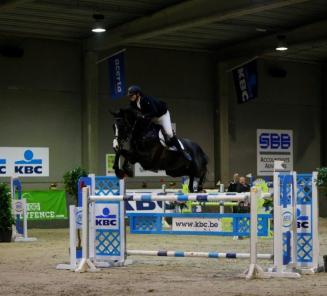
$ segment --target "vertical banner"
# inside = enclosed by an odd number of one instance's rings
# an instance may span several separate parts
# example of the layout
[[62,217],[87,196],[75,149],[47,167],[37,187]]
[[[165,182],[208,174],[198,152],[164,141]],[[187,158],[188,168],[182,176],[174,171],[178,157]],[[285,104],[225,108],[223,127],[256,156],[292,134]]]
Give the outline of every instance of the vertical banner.
[[261,129],[257,129],[257,176],[272,176],[274,171],[274,161],[279,160],[284,162],[285,167],[284,169],[288,171],[293,171],[293,135],[292,130],[281,130]]
[[258,93],[257,88],[257,84],[258,80],[257,75],[257,61],[255,60],[237,68],[232,71],[233,75],[234,83],[237,95],[237,100],[239,104],[247,102],[256,98]]
[[109,65],[109,69],[110,89],[110,95],[112,99],[117,99],[121,97],[125,96],[125,88],[126,90],[125,74],[124,55],[124,51],[121,51],[111,56],[108,61]]

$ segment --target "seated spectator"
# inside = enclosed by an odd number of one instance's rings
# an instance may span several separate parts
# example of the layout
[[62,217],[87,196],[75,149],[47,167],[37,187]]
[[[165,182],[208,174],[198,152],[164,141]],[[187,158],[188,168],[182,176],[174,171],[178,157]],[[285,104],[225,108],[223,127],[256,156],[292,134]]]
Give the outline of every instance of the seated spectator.
[[239,175],[240,174],[236,173],[233,175],[233,179],[230,183],[227,190],[229,192],[238,192],[236,191],[237,187],[237,186],[239,182]]
[[236,190],[234,191],[240,193],[244,192],[248,192],[250,191],[250,187],[249,184],[246,183],[246,181],[245,177],[241,176],[239,179],[239,181],[236,185]]
[[[236,190],[234,191],[240,193],[244,192],[248,192],[250,191],[250,187],[246,182],[246,181],[245,177],[241,176],[239,179],[239,181],[236,185]],[[242,201],[238,203],[238,206],[234,207],[233,208],[233,212],[236,213],[248,213],[250,212],[249,201],[245,202]]]

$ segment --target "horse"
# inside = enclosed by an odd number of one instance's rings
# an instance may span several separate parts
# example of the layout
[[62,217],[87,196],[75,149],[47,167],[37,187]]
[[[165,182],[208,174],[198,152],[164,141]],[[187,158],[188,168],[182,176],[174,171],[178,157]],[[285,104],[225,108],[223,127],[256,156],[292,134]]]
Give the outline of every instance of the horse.
[[[197,191],[202,191],[207,171],[208,158],[199,145],[187,139],[179,139],[185,149],[192,157],[191,161],[186,159],[180,151],[174,150],[166,145],[162,137],[161,127],[151,121],[151,119],[145,118],[135,109],[130,107],[121,109],[117,112],[111,112],[114,117],[114,122],[113,127],[115,136],[114,141],[115,158],[113,168],[117,177],[121,179],[126,176],[133,177],[133,173],[130,164],[139,163],[144,169],[153,171],[164,170],[166,174],[172,177],[189,176],[189,191],[194,192],[193,184],[196,177],[198,181]],[[120,163],[119,160],[122,155],[124,159],[122,168],[119,167]],[[126,143],[130,145],[127,150],[124,146]]]

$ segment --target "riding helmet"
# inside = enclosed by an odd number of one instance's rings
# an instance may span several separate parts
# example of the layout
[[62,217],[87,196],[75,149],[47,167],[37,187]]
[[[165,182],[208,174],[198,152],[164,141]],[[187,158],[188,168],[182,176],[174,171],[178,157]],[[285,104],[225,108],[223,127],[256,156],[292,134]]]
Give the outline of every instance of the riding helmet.
[[142,94],[142,91],[140,87],[136,85],[131,85],[128,89],[128,96],[138,93]]

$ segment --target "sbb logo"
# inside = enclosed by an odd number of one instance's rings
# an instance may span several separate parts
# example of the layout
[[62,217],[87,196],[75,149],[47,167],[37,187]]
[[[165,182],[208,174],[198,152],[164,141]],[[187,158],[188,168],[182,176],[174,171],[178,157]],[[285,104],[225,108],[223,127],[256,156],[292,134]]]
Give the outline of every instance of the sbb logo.
[[290,134],[286,134],[282,133],[281,134],[275,133],[262,133],[259,138],[259,140],[260,148],[265,149],[288,149],[291,145],[291,139],[289,135]]

